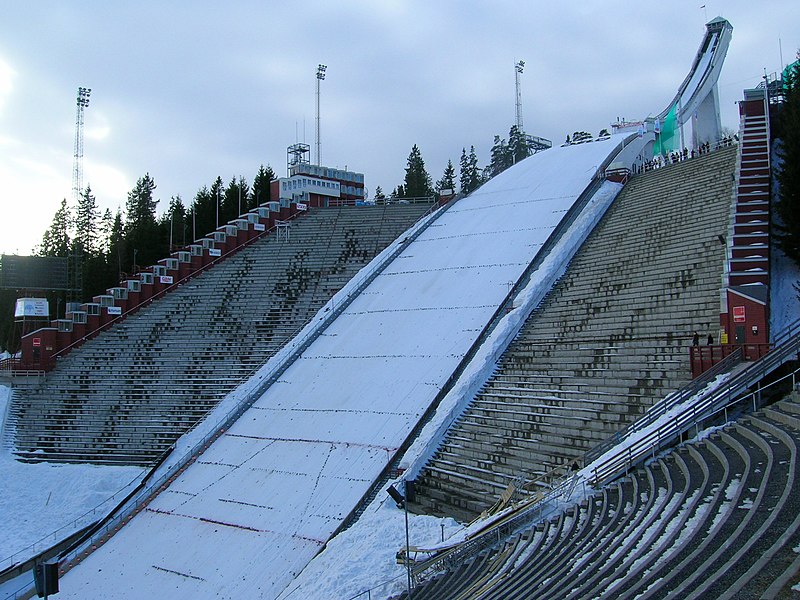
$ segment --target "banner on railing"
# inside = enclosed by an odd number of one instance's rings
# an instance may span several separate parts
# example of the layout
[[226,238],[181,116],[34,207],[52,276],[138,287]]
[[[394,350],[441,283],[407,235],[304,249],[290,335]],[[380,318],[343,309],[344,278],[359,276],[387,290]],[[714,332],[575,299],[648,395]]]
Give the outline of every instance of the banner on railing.
[[298,211],[306,211],[308,207],[307,204],[303,203],[296,203],[296,207]]
[[216,257],[221,257],[221,249],[210,248],[208,249],[209,255],[209,256]]
[[121,315],[122,313],[122,308],[118,306],[111,306],[107,307],[107,314],[112,315]]
[[159,282],[163,284],[173,284],[173,276],[169,276],[163,275],[159,277]]

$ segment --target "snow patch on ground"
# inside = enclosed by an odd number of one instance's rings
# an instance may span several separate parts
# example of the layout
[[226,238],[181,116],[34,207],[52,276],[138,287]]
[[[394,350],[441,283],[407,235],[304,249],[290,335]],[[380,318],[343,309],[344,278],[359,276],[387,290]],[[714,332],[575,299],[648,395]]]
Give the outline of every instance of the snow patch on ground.
[[773,244],[772,253],[772,270],[770,296],[771,294],[770,319],[770,331],[772,336],[780,332],[800,317],[800,293],[793,286],[800,286],[800,267],[789,259],[780,249],[777,244]]
[[[385,597],[405,591],[407,586],[406,569],[397,563],[395,557],[398,551],[405,548],[405,530],[404,511],[398,508],[388,495],[381,494],[370,505],[359,520],[345,533],[330,540],[325,549],[315,558],[280,596],[279,600],[318,598],[352,598],[360,594],[374,598]],[[455,520],[409,514],[409,542],[412,547],[428,547],[441,541],[443,529],[446,538],[463,527]]]
[[[800,292],[793,287],[796,285],[800,286],[800,267],[788,258],[781,249],[773,238],[771,246],[770,309],[770,329],[771,337],[778,333],[800,316]],[[776,138],[772,145],[773,175],[772,197],[773,203],[778,201],[780,187],[779,182],[775,174],[781,167],[783,162],[782,153],[782,140]],[[779,224],[779,217],[776,211],[774,215],[775,225]]]
[[[42,463],[24,463],[17,460],[8,449],[0,447],[0,481],[5,482],[0,488],[0,529],[3,533],[0,537],[0,570],[28,559],[102,517],[128,494],[146,472],[140,467],[119,467]],[[11,390],[6,386],[0,386],[0,415],[6,415]]]

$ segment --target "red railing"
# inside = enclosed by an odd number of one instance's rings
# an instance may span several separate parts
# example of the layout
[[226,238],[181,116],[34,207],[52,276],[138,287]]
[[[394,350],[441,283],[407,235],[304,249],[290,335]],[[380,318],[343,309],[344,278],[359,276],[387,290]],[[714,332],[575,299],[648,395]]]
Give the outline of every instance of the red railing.
[[[260,239],[277,229],[275,225],[244,241],[208,263],[198,268],[154,294],[148,298],[129,308],[126,312],[95,328],[88,332],[80,338],[72,342],[68,345],[53,352],[50,356],[38,359],[22,360],[27,367],[49,371],[55,367],[57,358],[62,357],[73,349],[99,333],[108,329],[125,318],[175,289],[180,285],[195,277]],[[303,211],[296,211],[289,215],[285,221],[292,220],[303,214]]]
[[749,361],[754,361],[764,356],[771,350],[771,344],[725,344],[723,345],[703,345],[691,346],[689,349],[692,378],[696,378],[709,369],[740,348],[742,351],[742,360]]

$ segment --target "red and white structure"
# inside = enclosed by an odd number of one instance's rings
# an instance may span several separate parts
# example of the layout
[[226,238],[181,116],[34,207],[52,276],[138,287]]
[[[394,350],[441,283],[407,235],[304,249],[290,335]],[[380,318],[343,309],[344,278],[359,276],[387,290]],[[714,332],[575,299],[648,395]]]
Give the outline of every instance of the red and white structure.
[[360,204],[366,200],[363,174],[347,170],[311,164],[309,160],[310,148],[308,144],[298,143],[287,148],[287,177],[280,178],[272,182],[271,198],[279,198],[282,205],[293,203],[303,204],[313,207],[325,207]]

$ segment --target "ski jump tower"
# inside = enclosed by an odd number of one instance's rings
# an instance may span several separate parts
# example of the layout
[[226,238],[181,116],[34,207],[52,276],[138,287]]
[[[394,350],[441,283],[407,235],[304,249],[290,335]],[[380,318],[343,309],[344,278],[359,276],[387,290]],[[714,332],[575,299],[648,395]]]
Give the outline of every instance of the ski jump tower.
[[717,17],[706,24],[706,32],[689,72],[669,106],[657,117],[660,124],[654,154],[664,154],[683,148],[685,144],[682,139],[682,127],[691,120],[692,132],[691,144],[695,148],[706,142],[715,143],[721,138],[721,123],[717,83],[732,35],[733,28],[729,22],[721,17]]

